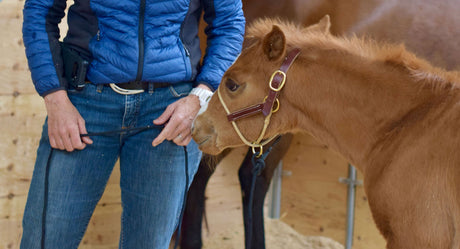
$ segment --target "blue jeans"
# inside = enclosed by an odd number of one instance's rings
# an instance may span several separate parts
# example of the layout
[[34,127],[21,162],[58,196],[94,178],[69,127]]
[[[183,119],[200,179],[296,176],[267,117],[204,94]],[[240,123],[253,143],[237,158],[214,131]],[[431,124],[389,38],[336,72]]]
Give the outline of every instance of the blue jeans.
[[[166,249],[178,224],[185,188],[186,174],[190,183],[197,170],[201,154],[193,140],[187,147],[189,163],[187,175],[185,171],[185,160],[183,147],[176,145],[172,142],[166,141],[156,147],[151,146],[152,140],[160,133],[159,129],[108,136],[92,136],[93,144],[80,151],[69,152],[51,149],[47,133],[47,122],[45,121],[23,220],[23,235],[21,243],[21,249],[40,248],[43,237],[46,249],[57,249],[78,248],[94,209],[102,195],[116,160],[120,157],[120,181],[122,205],[122,227],[120,237],[120,248],[133,249]],[[81,91],[68,91],[69,97],[85,120],[88,132],[98,132],[150,125],[165,109],[170,104],[188,93],[192,88],[191,83],[181,83],[172,87],[158,88],[152,93],[147,92],[134,95],[121,95],[112,91],[109,87],[89,84]],[[45,229],[41,228],[45,220]]]

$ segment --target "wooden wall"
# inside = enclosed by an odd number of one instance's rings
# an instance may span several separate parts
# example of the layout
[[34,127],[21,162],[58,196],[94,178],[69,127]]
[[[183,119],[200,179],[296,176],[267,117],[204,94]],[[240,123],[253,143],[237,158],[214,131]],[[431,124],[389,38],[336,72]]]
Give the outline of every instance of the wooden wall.
[[[0,97],[0,248],[18,248],[21,235],[21,222],[42,125],[46,115],[42,99],[35,93],[27,66],[21,34],[23,0],[0,0],[0,78],[1,82]],[[289,152],[284,161],[285,170],[291,171],[293,176],[283,177],[282,212],[282,220],[305,235],[320,235],[330,237],[344,244],[345,231],[346,197],[346,186],[338,182],[338,177],[346,177],[347,171],[346,162],[341,158],[317,143],[307,135],[297,135]],[[205,232],[207,239],[232,224],[242,225],[242,221],[237,217],[241,214],[240,194],[237,179],[237,165],[234,160],[227,160],[218,169],[208,187],[208,220],[211,231]],[[117,167],[109,181],[106,191],[96,209],[80,248],[90,249],[117,248],[120,225],[120,208],[119,172]],[[376,230],[370,215],[365,196],[362,187],[358,187],[356,206],[357,210],[355,238],[355,248],[362,249],[383,248],[383,240]],[[241,158],[243,149],[234,156]]]
[[45,116],[43,106],[40,101],[40,97],[34,92],[27,67],[21,35],[22,6],[25,2],[4,0],[0,4],[0,78],[1,82],[0,93],[0,199],[0,248],[18,248],[18,242],[21,235],[21,220],[32,170],[36,147],[38,141],[41,124]]

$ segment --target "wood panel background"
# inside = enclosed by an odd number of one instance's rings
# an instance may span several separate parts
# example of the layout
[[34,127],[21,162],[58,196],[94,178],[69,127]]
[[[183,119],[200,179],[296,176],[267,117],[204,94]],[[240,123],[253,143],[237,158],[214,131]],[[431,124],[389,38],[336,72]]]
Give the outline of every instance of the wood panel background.
[[[18,248],[22,231],[21,222],[42,125],[46,115],[43,102],[34,89],[27,66],[21,34],[23,0],[0,0],[0,133],[0,249]],[[330,237],[343,244],[345,236],[346,194],[346,186],[338,182],[339,177],[347,177],[347,163],[340,157],[319,144],[308,135],[300,134],[295,137],[293,144],[284,160],[284,169],[293,173],[283,178],[282,193],[282,220],[301,233],[307,235],[318,235]],[[237,178],[238,160],[241,160],[244,150],[236,151],[219,166],[208,187],[207,215],[210,229],[204,231],[206,241],[230,226],[242,226],[239,184]],[[119,170],[115,168],[106,190],[96,209],[80,248],[95,249],[118,248],[118,236],[120,228],[120,212]],[[383,240],[377,231],[371,217],[362,187],[358,187],[357,192],[354,248],[361,249],[384,248]]]

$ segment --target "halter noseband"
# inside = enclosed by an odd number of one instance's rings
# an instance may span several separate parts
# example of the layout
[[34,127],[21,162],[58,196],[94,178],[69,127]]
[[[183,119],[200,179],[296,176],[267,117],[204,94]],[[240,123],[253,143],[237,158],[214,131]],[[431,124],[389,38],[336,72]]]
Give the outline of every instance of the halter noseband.
[[[296,48],[288,53],[279,70],[276,70],[272,75],[269,82],[270,89],[268,94],[264,99],[263,103],[256,104],[231,113],[224,101],[220,93],[219,88],[217,91],[219,99],[227,114],[227,118],[234,128],[243,143],[251,147],[254,154],[255,154],[255,147],[260,149],[258,156],[262,156],[264,146],[277,136],[276,135],[266,140],[262,141],[270,121],[271,115],[277,111],[278,111],[280,104],[278,98],[279,93],[286,83],[286,73],[294,61],[300,53],[300,49]],[[239,119],[251,116],[260,112],[265,116],[263,128],[258,138],[253,142],[249,142],[240,131],[235,121]],[[274,107],[276,102],[276,107]]]

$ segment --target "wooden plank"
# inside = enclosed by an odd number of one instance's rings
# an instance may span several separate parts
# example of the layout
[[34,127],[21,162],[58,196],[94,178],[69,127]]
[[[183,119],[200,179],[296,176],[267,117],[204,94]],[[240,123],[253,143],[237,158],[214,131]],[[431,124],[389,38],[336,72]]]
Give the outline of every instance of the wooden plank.
[[[22,17],[22,10],[24,3],[24,1],[12,0],[4,0],[0,1],[0,20],[5,19],[3,20],[8,20],[21,19]],[[3,40],[7,37],[2,37],[2,41]]]
[[0,95],[6,95],[15,93],[34,93],[35,91],[30,77],[30,73],[28,69],[22,37],[22,9],[24,2],[22,1],[4,0],[0,3],[0,28],[4,34],[0,40],[0,54],[3,54],[0,58],[0,77],[4,83],[0,89]]
[[0,96],[0,118],[2,122],[2,126],[0,126],[0,138],[3,142],[0,145],[0,154],[4,155],[0,161],[0,172],[8,172],[18,179],[30,177],[33,164],[38,143],[41,133],[42,125],[45,118],[45,112],[41,97],[35,94],[30,95],[8,96]]
[[0,248],[8,249],[12,249],[19,248],[20,239],[22,234],[21,223],[19,223],[15,220],[14,219],[10,219],[0,218],[0,226],[1,230],[0,237]]
[[[0,40],[0,54],[2,55],[0,58],[0,78],[4,83],[0,89],[0,96],[14,94],[29,94],[36,93],[34,88],[28,68],[22,36],[22,21],[23,23],[22,9],[25,1],[9,0],[0,1],[0,28],[3,35]],[[60,25],[61,37],[63,37],[67,31],[66,20],[64,18]],[[70,5],[72,1],[70,1],[66,4]]]

